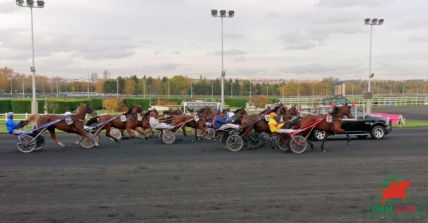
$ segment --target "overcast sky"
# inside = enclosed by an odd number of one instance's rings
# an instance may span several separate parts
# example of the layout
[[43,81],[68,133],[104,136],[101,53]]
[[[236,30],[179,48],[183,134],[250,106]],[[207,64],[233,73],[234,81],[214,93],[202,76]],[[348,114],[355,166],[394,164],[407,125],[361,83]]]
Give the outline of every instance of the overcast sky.
[[[224,20],[225,52],[225,69],[228,77],[248,78],[315,79],[332,76],[344,79],[359,79],[368,77],[369,27],[364,25],[363,19],[367,17],[381,17],[385,19],[384,25],[374,27],[373,58],[373,71],[378,79],[428,79],[428,1],[422,0],[219,0],[129,0],[125,1],[111,0],[46,0],[46,8],[34,10],[35,26],[36,64],[38,72],[51,76],[61,75],[65,77],[83,77],[92,72],[102,73],[106,69],[115,75],[145,74],[168,75],[182,74],[194,77],[201,75],[211,79],[220,75],[220,18],[211,18],[210,9],[235,9],[236,17]],[[0,0],[0,67],[6,66],[14,68],[18,72],[28,72],[31,60],[30,10],[16,6],[14,0]]]

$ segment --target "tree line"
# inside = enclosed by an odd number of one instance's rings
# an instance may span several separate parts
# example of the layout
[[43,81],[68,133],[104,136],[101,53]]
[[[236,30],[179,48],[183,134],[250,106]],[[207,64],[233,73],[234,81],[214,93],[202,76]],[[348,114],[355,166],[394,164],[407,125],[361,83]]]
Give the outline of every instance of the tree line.
[[[43,94],[48,94],[53,95],[58,92],[84,92],[88,91],[92,92],[108,94],[145,95],[203,95],[208,96],[213,95],[217,97],[221,94],[221,79],[208,79],[201,77],[194,79],[181,75],[176,75],[172,77],[153,77],[148,75],[140,76],[120,76],[112,78],[107,70],[101,76],[97,81],[79,80],[73,80],[56,77],[48,77],[44,75],[36,75],[37,92]],[[334,95],[334,86],[338,83],[342,82],[346,83],[346,95],[361,95],[367,88],[367,80],[351,80],[341,81],[335,78],[325,78],[321,80],[279,80],[275,81],[269,80],[259,81],[261,80],[225,79],[225,96],[247,96],[251,95],[278,96],[311,96]],[[418,80],[408,80],[402,81],[386,80],[372,80],[372,90],[373,94],[392,95],[417,94],[428,94],[428,81]],[[15,73],[11,68],[5,67],[0,69],[0,93],[4,93],[22,94],[22,92],[31,93],[32,79],[31,75]]]

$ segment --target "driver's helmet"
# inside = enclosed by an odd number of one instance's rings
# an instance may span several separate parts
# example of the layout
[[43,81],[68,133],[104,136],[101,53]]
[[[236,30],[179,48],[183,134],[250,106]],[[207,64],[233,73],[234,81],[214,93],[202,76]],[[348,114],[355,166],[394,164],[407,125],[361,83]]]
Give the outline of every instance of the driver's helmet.
[[64,113],[64,116],[68,117],[73,115],[72,114],[70,111],[68,111]]
[[7,115],[8,118],[13,118],[14,114],[13,112],[8,112]]
[[278,115],[274,112],[271,112],[269,115],[270,118],[273,118],[277,116]]
[[235,115],[235,113],[231,111],[230,110],[227,114],[228,117],[231,118]]

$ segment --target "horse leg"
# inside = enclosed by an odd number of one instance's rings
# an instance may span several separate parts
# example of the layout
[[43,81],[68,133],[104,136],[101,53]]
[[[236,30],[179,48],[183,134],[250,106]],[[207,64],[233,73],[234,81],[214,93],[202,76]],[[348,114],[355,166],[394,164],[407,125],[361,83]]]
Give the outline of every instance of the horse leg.
[[340,128],[339,129],[335,131],[339,134],[346,134],[347,140],[347,145],[350,145],[351,144],[351,140],[348,132],[347,131]]
[[50,133],[52,140],[56,142],[54,143],[56,143],[63,148],[67,147],[60,141],[59,140],[56,135],[55,130],[54,128],[50,128],[52,129],[48,129]]
[[132,129],[131,128],[127,128],[126,130],[129,136],[128,138],[131,138],[136,137],[136,136]]
[[326,131],[326,136],[323,140],[321,146],[321,150],[322,152],[326,152],[327,151],[324,147],[324,144],[329,135],[328,131],[327,133]]
[[110,140],[111,138],[114,142],[118,142],[119,140],[115,138],[110,135],[111,127],[110,125],[106,125],[105,128],[106,131],[105,136],[109,138]]
[[198,141],[199,140],[197,132],[197,128],[194,128],[195,136],[195,140]]
[[314,148],[314,144],[309,140],[307,140],[307,141],[313,151]]
[[80,136],[81,137],[79,141],[78,141],[80,145],[81,140],[82,141],[85,137],[86,138],[93,143],[94,143],[94,146],[98,147],[99,145],[99,144],[93,137],[91,138],[87,132],[80,128],[75,128],[75,130],[74,131],[78,133]]
[[184,126],[180,129],[182,129],[183,135],[187,137],[186,129],[185,128],[187,127]]

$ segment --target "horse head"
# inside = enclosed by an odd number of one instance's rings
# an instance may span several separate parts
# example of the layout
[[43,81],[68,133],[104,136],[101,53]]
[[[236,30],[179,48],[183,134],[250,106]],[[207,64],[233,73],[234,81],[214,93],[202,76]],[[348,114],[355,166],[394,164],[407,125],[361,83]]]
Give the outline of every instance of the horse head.
[[293,105],[290,109],[287,110],[287,112],[286,116],[295,117],[301,116],[300,115],[300,113],[296,106],[297,105]]
[[337,106],[336,105],[331,113],[331,114],[333,117],[342,118],[345,116],[349,118],[351,118],[353,117],[350,106],[349,107],[346,103],[345,105],[339,107]]
[[83,104],[85,105],[80,106],[76,114],[76,115],[80,116],[84,116],[83,117],[87,114],[88,114],[94,117],[97,115],[97,112],[90,107],[88,103]]

